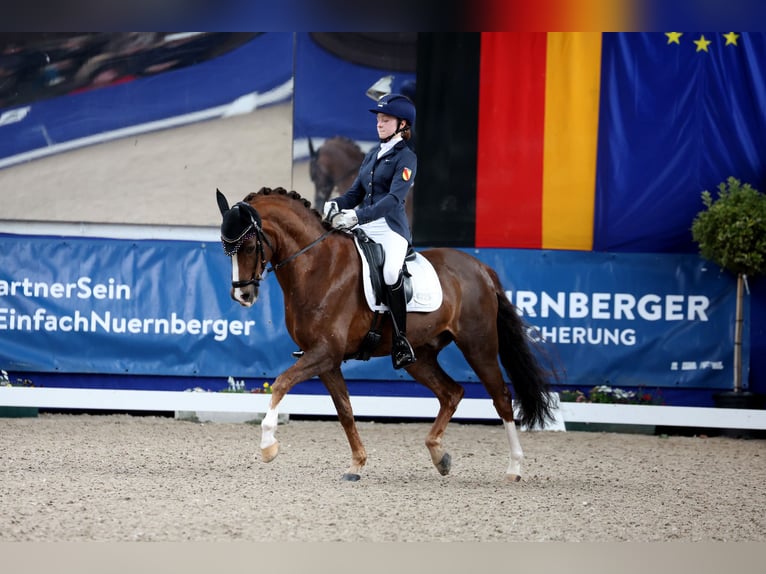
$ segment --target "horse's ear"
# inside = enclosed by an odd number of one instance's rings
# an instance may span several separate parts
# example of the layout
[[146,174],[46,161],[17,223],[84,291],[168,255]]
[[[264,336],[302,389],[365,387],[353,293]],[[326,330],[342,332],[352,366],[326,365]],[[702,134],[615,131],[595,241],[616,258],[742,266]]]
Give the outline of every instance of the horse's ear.
[[229,210],[229,205],[227,200],[221,191],[217,187],[216,194],[217,202],[222,215]]
[[310,158],[315,158],[317,154],[314,148],[313,143],[310,137],[308,139],[308,143],[310,155]]

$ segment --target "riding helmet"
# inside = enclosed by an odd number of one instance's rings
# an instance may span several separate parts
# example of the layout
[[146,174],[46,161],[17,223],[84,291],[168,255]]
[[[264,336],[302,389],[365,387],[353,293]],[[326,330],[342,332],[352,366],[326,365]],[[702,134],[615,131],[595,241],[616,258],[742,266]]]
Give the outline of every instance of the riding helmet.
[[389,115],[408,121],[410,125],[414,125],[416,114],[414,103],[407,97],[401,94],[392,93],[381,97],[377,102],[376,107],[368,110],[373,113],[383,113]]

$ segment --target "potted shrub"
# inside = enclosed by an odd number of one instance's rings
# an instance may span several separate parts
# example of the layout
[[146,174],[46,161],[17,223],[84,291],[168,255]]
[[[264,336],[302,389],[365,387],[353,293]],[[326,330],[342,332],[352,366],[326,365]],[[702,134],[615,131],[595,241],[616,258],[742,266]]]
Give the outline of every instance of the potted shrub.
[[691,228],[693,239],[698,245],[702,256],[735,275],[737,279],[734,344],[734,377],[732,391],[714,395],[717,406],[735,408],[752,408],[758,405],[758,397],[744,390],[742,379],[742,334],[744,319],[743,307],[744,289],[748,278],[766,273],[766,196],[747,184],[730,176],[726,181],[719,184],[716,200],[708,190],[702,192],[702,201],[705,207],[695,218]]

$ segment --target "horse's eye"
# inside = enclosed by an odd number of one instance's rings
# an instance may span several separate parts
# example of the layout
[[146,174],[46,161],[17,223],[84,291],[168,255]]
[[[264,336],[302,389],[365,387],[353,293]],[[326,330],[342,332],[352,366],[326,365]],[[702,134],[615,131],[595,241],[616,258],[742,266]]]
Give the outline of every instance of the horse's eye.
[[255,252],[256,248],[255,244],[251,242],[249,242],[243,246],[245,254],[247,255],[251,255]]

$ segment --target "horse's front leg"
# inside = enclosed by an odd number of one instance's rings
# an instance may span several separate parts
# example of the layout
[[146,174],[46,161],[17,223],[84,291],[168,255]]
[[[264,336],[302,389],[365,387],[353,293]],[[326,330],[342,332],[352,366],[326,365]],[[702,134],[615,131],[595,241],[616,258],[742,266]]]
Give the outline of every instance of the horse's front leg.
[[339,420],[346,434],[352,453],[351,464],[342,476],[342,480],[351,481],[358,481],[361,477],[361,471],[367,460],[367,455],[356,426],[345,380],[339,366],[325,373],[320,374],[320,378],[330,394],[337,412]]
[[277,455],[279,451],[279,443],[275,436],[276,430],[278,423],[278,404],[282,397],[276,398],[272,387],[272,396],[269,408],[261,423],[261,428],[262,432],[260,445],[262,458],[263,462],[271,462]]
[[315,375],[316,371],[312,368],[307,367],[311,362],[304,361],[304,357],[277,377],[271,387],[272,393],[269,407],[261,424],[261,440],[260,445],[263,462],[270,462],[279,454],[279,443],[275,436],[278,423],[278,411],[279,403],[294,385]]
[[261,423],[261,440],[260,445],[263,462],[270,462],[279,454],[279,443],[275,436],[278,423],[278,410],[279,404],[284,397],[297,383],[307,380],[316,375],[331,368],[333,364],[330,358],[331,354],[323,349],[314,348],[305,353],[297,362],[277,377],[271,387],[272,393],[269,407],[265,416]]

